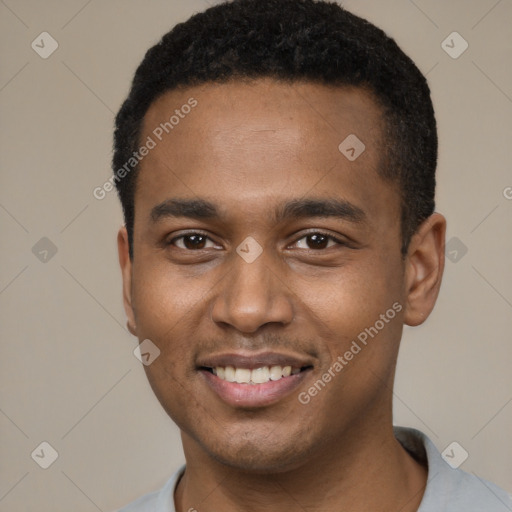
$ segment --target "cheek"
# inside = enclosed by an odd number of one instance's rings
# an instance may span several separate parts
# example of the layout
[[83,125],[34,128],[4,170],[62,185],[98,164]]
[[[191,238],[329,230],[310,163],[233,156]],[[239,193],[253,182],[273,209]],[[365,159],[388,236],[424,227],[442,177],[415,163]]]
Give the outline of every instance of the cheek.
[[160,351],[152,363],[144,367],[147,378],[157,398],[165,410],[180,426],[186,422],[185,417],[193,395],[191,385],[194,369],[193,361],[194,335],[197,331],[197,318],[205,288],[203,283],[199,280],[180,279],[176,271],[166,261],[153,263],[151,258],[139,259],[145,263],[134,269],[132,290],[137,334],[140,340],[150,339]]
[[207,313],[203,312],[205,291],[212,287],[205,285],[204,280],[180,278],[177,272],[171,269],[168,262],[153,264],[149,263],[134,271],[133,292],[134,311],[138,337],[141,341],[147,339],[151,340],[159,350],[159,355],[150,365],[143,367],[155,394],[168,413],[185,408],[187,404],[184,400],[184,389],[188,390],[195,375],[194,356],[196,348],[195,344],[200,321]]
[[317,275],[312,278],[294,278],[290,276],[289,282],[294,282],[294,294],[299,300],[304,311],[310,311],[312,320],[323,326],[335,336],[339,336],[343,339],[356,335],[361,329],[373,324],[396,302],[401,302],[402,279],[398,265],[393,268],[376,258],[368,258],[368,262],[361,260],[336,270]]
[[402,274],[400,264],[389,265],[387,258],[375,258],[367,262],[363,260],[328,276],[318,276],[314,279],[309,279],[296,288],[296,295],[303,298],[302,311],[306,317],[305,321],[317,335],[316,341],[325,356],[321,372],[326,372],[341,356],[343,369],[335,373],[343,377],[336,380],[334,387],[341,386],[340,390],[357,382],[359,387],[350,392],[358,395],[361,389],[368,391],[382,381],[389,382],[396,358],[402,331],[402,321],[403,302],[401,291]]
[[182,276],[166,261],[159,261],[153,264],[147,259],[144,264],[134,269],[133,286],[132,290],[134,307],[139,336],[154,337],[159,340],[168,333],[180,333],[204,302],[205,291],[210,288],[203,279],[187,279]]
[[[304,299],[303,312],[308,317],[304,320],[318,335],[316,342],[324,357],[315,379],[327,378],[329,382],[325,388],[326,392],[322,391],[312,399],[310,405],[318,417],[329,423],[337,424],[363,410],[369,409],[373,400],[384,400],[385,390],[392,386],[394,371],[402,330],[402,316],[403,306],[400,293],[400,276],[399,267],[393,269],[376,260],[372,264],[355,267],[350,271],[334,274],[328,279],[317,279],[298,291]],[[317,390],[310,388],[301,390],[313,397]]]

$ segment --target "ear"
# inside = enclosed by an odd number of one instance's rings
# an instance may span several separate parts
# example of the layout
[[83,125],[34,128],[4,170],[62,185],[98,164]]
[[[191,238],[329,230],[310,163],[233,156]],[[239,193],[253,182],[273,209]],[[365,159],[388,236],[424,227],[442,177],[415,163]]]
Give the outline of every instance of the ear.
[[442,214],[434,213],[422,223],[411,239],[405,265],[406,269],[405,290],[406,304],[404,316],[405,325],[416,326],[422,324],[430,314],[435,304],[439,291],[444,269],[445,257],[444,253],[445,245],[446,221]]
[[123,226],[118,233],[117,239],[119,262],[121,268],[123,284],[123,301],[125,310],[127,317],[127,327],[131,334],[136,335],[136,328],[134,311],[132,305],[131,291],[132,271],[132,262],[129,253],[129,244],[127,231],[125,227]]

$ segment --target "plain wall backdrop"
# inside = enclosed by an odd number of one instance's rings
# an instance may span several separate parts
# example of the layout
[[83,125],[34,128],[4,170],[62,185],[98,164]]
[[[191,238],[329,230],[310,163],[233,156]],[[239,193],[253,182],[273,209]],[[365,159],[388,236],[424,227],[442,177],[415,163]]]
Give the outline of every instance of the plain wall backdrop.
[[[0,34],[2,58],[0,81],[1,156],[0,219],[2,234],[0,276],[0,326],[2,339],[0,411],[0,511],[5,512],[108,512],[162,485],[184,460],[177,428],[161,409],[133,352],[138,342],[126,331],[115,239],[123,216],[114,191],[101,201],[94,198],[93,189],[110,177],[113,118],[126,95],[135,69],[149,47],[174,25],[214,3],[206,0],[88,0],[1,0],[0,5]],[[343,3],[349,10],[372,21],[393,37],[429,79],[438,120],[440,144],[437,209],[448,218],[448,256],[441,294],[433,314],[422,327],[405,329],[395,387],[395,423],[419,428],[428,434],[441,451],[455,440],[470,454],[461,467],[512,491],[511,439],[512,425],[512,274],[510,265],[512,249],[512,54],[512,2],[508,0],[386,0],[351,0]],[[48,442],[59,456],[47,470],[39,467],[41,448],[49,458],[52,450],[41,442]],[[465,45],[456,32],[470,45],[457,59],[452,57]],[[55,52],[44,59],[54,44],[45,31],[59,44]]]

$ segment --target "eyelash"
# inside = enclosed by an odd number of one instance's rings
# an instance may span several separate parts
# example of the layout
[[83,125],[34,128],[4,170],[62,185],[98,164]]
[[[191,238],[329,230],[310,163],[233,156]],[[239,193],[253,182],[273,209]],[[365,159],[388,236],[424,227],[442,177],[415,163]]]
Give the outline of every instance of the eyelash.
[[[330,234],[320,231],[313,231],[305,234],[299,238],[294,242],[295,244],[299,241],[313,235],[320,235],[327,238],[329,241],[333,241],[339,246],[348,246],[348,243]],[[186,233],[172,239],[165,245],[171,246],[175,246],[174,242],[183,238],[198,235],[205,237],[209,240],[213,242],[213,240],[206,234],[199,231],[192,232]],[[197,250],[178,247],[180,249],[189,252],[198,252],[205,249],[199,249]],[[324,251],[333,246],[320,249],[303,249],[318,252]]]

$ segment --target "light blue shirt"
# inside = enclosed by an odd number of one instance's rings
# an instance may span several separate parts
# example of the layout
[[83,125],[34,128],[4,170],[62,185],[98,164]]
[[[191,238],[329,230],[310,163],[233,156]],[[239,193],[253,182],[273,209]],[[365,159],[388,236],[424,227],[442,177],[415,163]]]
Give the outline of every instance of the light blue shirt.
[[[415,429],[400,427],[394,427],[395,436],[406,450],[418,460],[428,465],[428,477],[426,489],[419,508],[417,512],[512,512],[512,497],[495,485],[474,475],[468,473],[460,469],[453,469],[442,457],[433,443],[425,434]],[[168,481],[161,490],[145,495],[117,512],[175,512],[174,499],[174,491],[186,467],[182,466]]]

